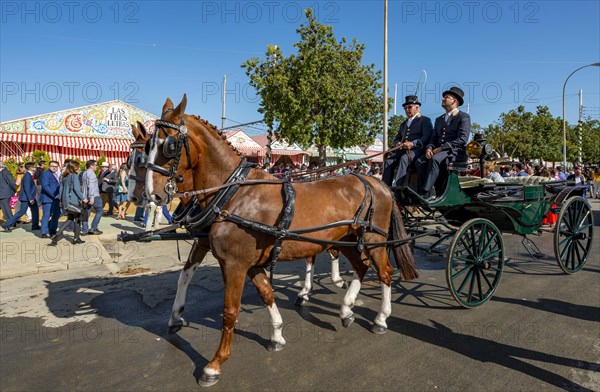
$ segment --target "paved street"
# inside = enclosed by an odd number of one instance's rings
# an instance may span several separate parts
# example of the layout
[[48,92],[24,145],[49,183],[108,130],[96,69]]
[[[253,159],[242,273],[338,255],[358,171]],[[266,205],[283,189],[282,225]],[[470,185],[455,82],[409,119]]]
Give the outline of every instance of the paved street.
[[[600,201],[592,200],[596,225],[594,251],[583,270],[573,275],[562,274],[554,259],[551,233],[531,237],[547,256],[539,260],[530,259],[517,236],[504,235],[507,256],[511,257],[494,298],[479,308],[466,310],[457,306],[446,286],[443,259],[415,253],[421,276],[416,282],[395,284],[392,294],[392,315],[388,320],[389,331],[384,335],[373,335],[369,330],[379,307],[380,289],[372,271],[367,276],[355,308],[356,322],[345,330],[337,316],[344,291],[330,284],[328,263],[322,258],[317,264],[317,275],[311,303],[302,309],[293,305],[305,270],[302,262],[278,264],[274,283],[278,305],[284,320],[285,350],[274,354],[265,349],[269,336],[269,316],[251,284],[246,285],[232,356],[223,367],[223,379],[211,389],[215,391],[250,390],[338,391],[443,390],[529,391],[550,390],[600,390]],[[180,266],[175,241],[125,245],[113,241],[119,230],[141,230],[130,222],[103,219],[103,236],[85,237],[87,246],[75,247],[63,241],[60,256],[47,253],[44,241],[22,230],[1,234],[0,286],[1,391],[84,391],[197,390],[200,372],[213,355],[219,343],[223,297],[221,273],[210,254],[190,285],[184,316],[191,324],[172,337],[166,331]],[[341,266],[345,280],[350,280],[349,265],[344,261]],[[181,255],[187,255],[190,245],[180,241]]]

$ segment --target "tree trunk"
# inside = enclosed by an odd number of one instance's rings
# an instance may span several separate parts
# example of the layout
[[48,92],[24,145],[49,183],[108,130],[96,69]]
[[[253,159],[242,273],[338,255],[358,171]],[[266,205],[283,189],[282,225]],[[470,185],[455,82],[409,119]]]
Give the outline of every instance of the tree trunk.
[[321,166],[325,166],[326,164],[326,146],[319,145],[318,147],[319,155],[319,165]]

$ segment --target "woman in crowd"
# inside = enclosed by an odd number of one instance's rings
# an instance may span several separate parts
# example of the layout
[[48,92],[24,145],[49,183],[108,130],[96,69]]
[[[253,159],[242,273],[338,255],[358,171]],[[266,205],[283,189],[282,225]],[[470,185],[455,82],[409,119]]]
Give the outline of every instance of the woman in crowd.
[[[49,246],[57,246],[57,244],[63,234],[64,230],[72,224],[74,232],[73,244],[81,244],[85,242],[80,238],[81,226],[81,207],[82,203],[87,203],[87,199],[84,199],[81,190],[81,185],[78,174],[81,165],[76,161],[71,161],[64,172],[61,182],[61,194],[60,192],[62,206],[67,214],[67,220],[62,224],[57,232],[53,237]],[[79,213],[75,210],[79,207]],[[72,206],[76,208],[73,209],[69,208]]]
[[505,182],[505,179],[499,173],[495,171],[495,166],[494,162],[485,162],[484,167],[484,176],[489,179],[490,179],[495,182]]
[[130,204],[128,200],[128,190],[127,186],[129,179],[128,180],[129,168],[125,163],[120,166],[118,177],[118,181],[117,194],[115,198],[115,202],[118,208],[118,212],[117,219],[125,219],[126,217],[127,210]]

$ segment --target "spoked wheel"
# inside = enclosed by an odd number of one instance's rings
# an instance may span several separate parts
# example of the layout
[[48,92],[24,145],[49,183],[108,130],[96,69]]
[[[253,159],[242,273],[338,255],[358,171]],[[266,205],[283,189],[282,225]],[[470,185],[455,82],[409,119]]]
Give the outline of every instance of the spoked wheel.
[[582,269],[586,262],[592,247],[593,231],[593,215],[590,206],[585,199],[579,196],[575,196],[568,199],[562,207],[559,214],[554,233],[554,245],[555,255],[558,265],[565,273],[572,274]]
[[449,250],[446,272],[447,283],[452,295],[460,305],[466,308],[471,308],[479,306],[491,298],[499,283],[504,265],[504,251],[502,234],[496,226],[488,219],[476,218],[465,222],[456,233]]

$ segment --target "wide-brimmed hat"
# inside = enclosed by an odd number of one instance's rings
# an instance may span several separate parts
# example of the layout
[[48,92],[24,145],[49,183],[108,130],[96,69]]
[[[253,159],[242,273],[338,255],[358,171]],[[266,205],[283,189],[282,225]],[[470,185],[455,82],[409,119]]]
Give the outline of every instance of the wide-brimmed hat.
[[106,162],[102,162],[101,167],[109,167],[109,163],[105,161]]
[[421,106],[421,104],[418,100],[418,97],[415,95],[410,95],[405,97],[405,103],[402,104],[403,107],[410,104],[415,104]]
[[448,94],[453,96],[454,97],[458,100],[459,104],[458,106],[462,106],[464,103],[464,94],[463,90],[458,87],[451,87],[450,89],[442,93],[442,97]]

